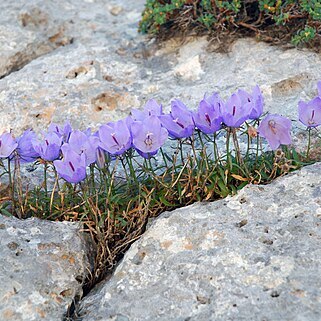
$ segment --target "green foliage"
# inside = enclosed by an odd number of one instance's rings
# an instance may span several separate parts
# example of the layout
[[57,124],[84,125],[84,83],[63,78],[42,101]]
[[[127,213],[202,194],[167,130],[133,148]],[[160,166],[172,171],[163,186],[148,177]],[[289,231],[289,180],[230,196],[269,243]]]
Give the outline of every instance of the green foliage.
[[180,9],[181,9],[185,2],[184,0],[174,0],[169,2],[171,3],[166,3],[162,4],[162,2],[151,0],[147,0],[140,24],[140,30],[144,33],[150,33],[155,34],[159,31],[160,27],[168,21],[169,16],[170,16]]
[[250,31],[262,39],[279,38],[285,39],[287,41],[291,40],[293,44],[298,45],[304,43],[310,43],[318,38],[319,42],[321,37],[321,0],[253,0],[232,0],[228,1],[210,0],[148,0],[143,11],[139,29],[143,33],[147,33],[158,36],[171,35],[173,31],[178,31],[185,32],[192,29],[216,32],[220,32],[226,30]]
[[314,39],[316,35],[316,29],[313,27],[306,26],[304,30],[302,30],[298,31],[297,35],[293,36],[292,40],[292,44],[297,45],[301,43],[306,43]]

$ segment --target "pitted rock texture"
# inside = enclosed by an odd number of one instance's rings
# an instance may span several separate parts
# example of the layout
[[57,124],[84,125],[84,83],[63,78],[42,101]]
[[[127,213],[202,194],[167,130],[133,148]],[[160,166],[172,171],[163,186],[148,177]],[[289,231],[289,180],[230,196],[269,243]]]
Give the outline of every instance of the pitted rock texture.
[[92,245],[81,232],[81,224],[62,222],[52,222],[35,219],[20,220],[13,218],[7,218],[0,215],[0,321],[34,321],[38,320],[55,321],[61,321],[74,300],[82,296],[82,287],[85,279],[92,269],[90,256]]
[[82,301],[79,313],[82,321],[105,321],[109,320],[128,321],[197,321],[222,320],[317,321],[321,320],[321,188],[321,164],[317,163],[287,176],[278,179],[269,185],[263,186],[249,186],[240,191],[238,195],[211,203],[199,203],[171,212],[166,212],[156,219],[140,240],[133,244],[109,281]]

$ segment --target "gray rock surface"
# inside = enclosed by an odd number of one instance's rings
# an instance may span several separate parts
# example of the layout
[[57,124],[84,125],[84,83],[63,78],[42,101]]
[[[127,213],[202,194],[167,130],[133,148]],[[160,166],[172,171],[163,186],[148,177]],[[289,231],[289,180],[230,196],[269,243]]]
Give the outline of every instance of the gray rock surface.
[[[16,135],[31,127],[41,133],[51,121],[62,123],[69,119],[75,128],[98,128],[100,124],[126,116],[132,107],[140,108],[147,99],[157,98],[168,112],[171,98],[180,98],[191,108],[195,108],[205,92],[220,91],[224,99],[238,88],[249,89],[258,83],[264,92],[267,111],[281,113],[296,120],[298,99],[311,99],[316,93],[316,82],[321,79],[321,56],[307,50],[284,50],[247,38],[236,42],[228,53],[213,52],[213,44],[204,37],[181,40],[173,39],[160,45],[144,36],[137,34],[137,25],[145,0],[130,1],[124,0],[1,0],[0,5],[0,134],[5,130],[13,129]],[[199,204],[164,215],[157,221],[140,242],[135,244],[115,273],[111,281],[84,300],[80,308],[86,321],[111,320],[250,320],[254,318],[261,320],[320,320],[320,233],[316,225],[320,222],[319,191],[320,165],[315,165],[265,187],[248,187],[236,197],[210,204]],[[34,220],[18,221],[0,217],[1,262],[0,267],[0,320],[60,320],[74,298],[81,295],[81,282],[89,267],[86,247],[75,225]],[[301,143],[305,138],[302,126],[295,122],[296,141]],[[32,175],[37,182],[38,174],[34,171]]]
[[240,191],[238,195],[212,203],[197,203],[188,207],[165,213],[156,219],[141,239],[132,245],[110,280],[83,300],[79,314],[82,321],[148,321],[197,321],[222,320],[317,321],[321,320],[321,195],[321,163],[317,163],[273,182],[265,186],[249,186]]
[[60,19],[59,14],[57,10],[52,10],[54,4],[49,1],[23,1],[19,0],[11,1],[5,0],[0,2],[0,45],[1,49],[0,66],[0,78],[12,72],[20,69],[32,60],[40,56],[48,53],[54,50],[60,46],[70,44],[71,38],[65,33],[66,29],[65,19]]
[[[205,37],[182,40],[170,40],[161,45],[137,33],[138,23],[145,1],[68,0],[64,1],[52,0],[19,0],[15,1],[3,0],[0,8],[4,21],[1,25],[11,30],[19,29],[19,34],[7,35],[7,31],[0,29],[0,37],[3,48],[9,48],[0,64],[0,70],[16,70],[27,62],[12,63],[19,52],[24,52],[22,48],[12,49],[14,42],[29,49],[29,42],[34,46],[38,46],[30,37],[36,37],[37,41],[43,39],[48,42],[48,35],[56,34],[58,29],[63,31],[61,37],[66,38],[63,46],[53,46],[52,51],[40,56],[27,53],[29,63],[19,71],[12,73],[0,80],[0,131],[14,129],[17,134],[31,126],[37,131],[43,130],[52,121],[63,123],[68,118],[74,126],[82,129],[89,127],[97,128],[100,124],[123,117],[128,114],[132,107],[141,107],[146,100],[153,97],[163,103],[165,110],[169,110],[170,100],[176,97],[182,99],[189,107],[194,108],[205,92],[220,91],[225,98],[239,87],[249,89],[256,84],[260,85],[265,96],[267,111],[282,113],[294,119],[297,119],[297,104],[300,99],[312,98],[316,93],[316,83],[321,77],[321,56],[308,50],[285,50],[249,39],[243,39],[236,42],[229,53],[221,53],[213,52],[213,41],[209,42]],[[26,22],[21,24],[21,14]],[[19,39],[20,33],[24,40]]]
[[76,223],[60,222],[52,222],[35,219],[20,220],[13,218],[7,218],[0,215],[0,321],[34,321],[38,320],[55,321],[61,320],[74,300],[82,296],[82,288],[85,277],[89,275],[91,270],[90,253],[93,247],[81,232],[81,225]]

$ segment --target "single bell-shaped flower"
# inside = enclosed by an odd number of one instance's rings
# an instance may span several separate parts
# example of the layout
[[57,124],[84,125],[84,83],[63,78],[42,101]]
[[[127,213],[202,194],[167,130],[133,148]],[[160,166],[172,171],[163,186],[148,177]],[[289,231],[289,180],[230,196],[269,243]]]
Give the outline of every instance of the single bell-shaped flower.
[[105,151],[99,147],[96,150],[96,162],[99,168],[102,169],[106,166],[106,158]]
[[58,136],[55,132],[48,132],[45,136],[43,140],[39,141],[36,139],[32,140],[32,145],[35,151],[39,154],[42,159],[48,161],[52,161],[58,159],[60,155],[61,147],[63,139],[63,138]]
[[164,143],[168,137],[168,132],[165,128],[161,126],[161,123],[157,116],[153,115],[147,118],[143,121],[137,121],[133,122],[131,126],[131,130],[133,141],[133,147],[137,150],[139,154],[145,158],[149,158],[151,156],[156,154],[158,150]]
[[241,126],[245,121],[249,119],[249,116],[252,110],[251,111],[252,104],[248,103],[243,103],[241,98],[239,94],[234,93],[227,101],[221,109],[221,112],[224,124],[229,127],[233,127],[236,128]]
[[131,115],[134,121],[142,121],[146,118],[152,115],[159,116],[163,114],[162,111],[162,105],[157,103],[157,101],[153,99],[149,99],[151,100],[148,100],[144,107],[143,111],[136,109],[132,109],[131,111]]
[[321,99],[320,97],[316,97],[307,103],[300,101],[298,105],[299,116],[299,120],[306,126],[310,128],[312,127],[316,127],[320,125],[321,125]]
[[260,89],[258,85],[257,85],[252,89],[252,93],[250,95],[247,91],[240,89],[238,90],[236,94],[238,95],[241,100],[241,102],[245,109],[250,111],[250,113],[248,119],[259,119],[263,112],[264,100],[263,96]]
[[132,141],[131,135],[127,124],[129,121],[124,120],[120,120],[116,122],[111,122],[101,126],[98,132],[100,141],[99,143],[99,147],[108,152],[112,155],[120,155],[122,154],[131,147]]
[[37,139],[36,135],[34,131],[30,129],[29,129],[25,131],[24,131],[22,135],[17,138],[17,144],[18,142],[17,150],[17,154],[21,163],[32,162],[36,160],[40,155],[39,154],[34,148],[32,144],[32,141],[36,141]]
[[287,145],[291,144],[291,138],[290,134],[291,126],[291,122],[288,118],[275,114],[270,114],[265,117],[262,121],[258,128],[259,135],[267,140],[272,150],[276,150],[281,144]]
[[220,106],[221,104],[219,99],[217,96],[217,101],[212,100],[211,105],[207,100],[203,99],[199,104],[198,111],[193,114],[193,119],[196,127],[200,130],[206,134],[212,134],[220,129],[222,122],[222,118],[220,112]]
[[170,136],[174,138],[181,138],[190,137],[193,133],[195,125],[192,116],[192,112],[187,109],[186,105],[182,102],[177,99],[171,102],[171,113],[167,115],[163,115],[159,116],[159,118],[163,126],[167,129]]
[[91,135],[88,135],[88,133],[85,133],[78,130],[74,130],[70,135],[69,142],[64,144],[61,148],[64,154],[66,153],[67,149],[71,149],[79,155],[83,154],[85,155],[86,163],[87,166],[95,162],[96,160],[96,149],[98,148],[99,142],[99,138],[95,136]]
[[69,122],[66,122],[64,126],[64,127],[57,125],[59,124],[53,123],[52,123],[49,125],[48,132],[55,132],[58,136],[63,138],[63,142],[66,143],[69,141],[69,138],[72,131],[72,128]]
[[4,134],[0,135],[0,158],[5,158],[9,157],[16,148],[17,148],[18,144],[17,142],[10,133],[2,133]]
[[63,155],[63,160],[55,160],[53,163],[58,174],[61,177],[70,183],[78,183],[86,178],[86,157],[84,153],[80,155],[73,150],[69,149]]

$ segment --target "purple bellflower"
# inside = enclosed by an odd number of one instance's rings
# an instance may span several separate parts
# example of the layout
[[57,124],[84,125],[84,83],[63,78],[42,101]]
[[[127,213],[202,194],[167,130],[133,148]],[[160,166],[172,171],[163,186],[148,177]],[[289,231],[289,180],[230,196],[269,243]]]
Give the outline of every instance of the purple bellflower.
[[223,120],[224,124],[229,127],[233,127],[235,128],[239,127],[248,119],[251,112],[251,108],[252,104],[246,103],[248,104],[243,104],[242,99],[241,99],[239,94],[232,94],[232,95],[221,109],[221,113]]
[[96,150],[96,162],[99,168],[102,169],[105,167],[106,163],[106,158],[105,151],[99,147]]
[[291,138],[290,134],[291,126],[291,122],[288,118],[275,114],[270,114],[265,117],[262,121],[258,128],[259,135],[266,138],[272,150],[276,150],[281,144],[287,145],[291,144]]
[[204,99],[205,101],[210,104],[214,106],[215,110],[216,108],[221,109],[221,107],[224,103],[219,96],[219,93],[215,92],[214,92],[210,95],[209,95],[206,93],[205,92]]
[[99,137],[100,141],[99,143],[99,147],[113,155],[118,155],[122,154],[131,147],[132,141],[131,136],[128,125],[129,121],[125,120],[120,120],[116,122],[111,122],[101,126],[99,129]]
[[16,148],[17,148],[18,144],[17,142],[10,133],[2,133],[4,134],[0,135],[0,158],[5,158],[9,157]]
[[149,158],[151,156],[156,154],[158,150],[164,143],[168,137],[168,132],[165,128],[161,126],[161,123],[157,116],[153,115],[147,118],[143,121],[136,121],[132,123],[131,127],[131,131],[133,139],[133,145],[140,155],[145,158]]
[[321,97],[316,97],[307,103],[300,101],[298,105],[299,116],[299,120],[306,126],[310,128],[312,127],[316,127],[320,125],[321,125]]
[[[217,94],[217,100],[215,101],[214,99],[208,100],[203,99],[199,104],[198,111],[193,114],[193,119],[195,124],[197,128],[206,134],[211,134],[217,131],[221,128],[222,118],[220,112],[220,107],[222,104]],[[209,101],[213,101],[210,105]]]
[[152,115],[154,115],[159,116],[163,114],[162,109],[162,105],[157,103],[157,101],[153,99],[149,99],[151,100],[148,100],[144,107],[143,111],[136,109],[132,109],[131,113],[133,120],[138,121],[142,121],[146,118]]
[[174,138],[183,138],[191,136],[193,133],[195,125],[192,116],[192,112],[187,109],[186,105],[182,102],[177,99],[171,102],[171,113],[167,115],[163,115],[159,116],[159,118],[163,126],[167,129],[170,136]]
[[241,89],[238,90],[236,94],[238,95],[241,100],[242,104],[245,108],[247,111],[249,108],[250,112],[249,119],[257,119],[263,114],[264,99],[260,89],[258,85],[256,85],[253,89],[251,94]]
[[42,159],[48,161],[52,161],[59,158],[62,142],[62,137],[60,137],[54,132],[48,132],[43,140],[40,142],[36,139],[32,141],[32,145],[35,151],[39,154]]
[[66,143],[69,141],[69,138],[72,131],[72,128],[69,122],[66,122],[63,128],[57,124],[56,123],[52,123],[49,125],[48,132],[52,132],[56,133],[59,137],[63,137],[63,142]]
[[34,131],[30,129],[29,129],[25,131],[24,131],[22,135],[17,138],[17,142],[18,144],[17,148],[17,152],[19,159],[20,162],[23,163],[32,162],[36,160],[40,155],[39,154],[34,148],[32,144],[32,141],[36,141],[37,139],[36,135]]
[[67,150],[72,150],[78,154],[79,155],[84,154],[85,156],[86,164],[87,166],[95,162],[96,160],[96,149],[98,148],[99,142],[99,138],[95,136],[89,136],[85,133],[78,130],[74,130],[70,135],[69,142],[64,144],[63,145],[61,149],[62,149],[63,154],[66,154]]
[[53,163],[58,174],[68,182],[71,183],[77,183],[85,179],[86,175],[86,157],[84,153],[80,155],[69,148],[63,155],[63,160],[55,160]]

